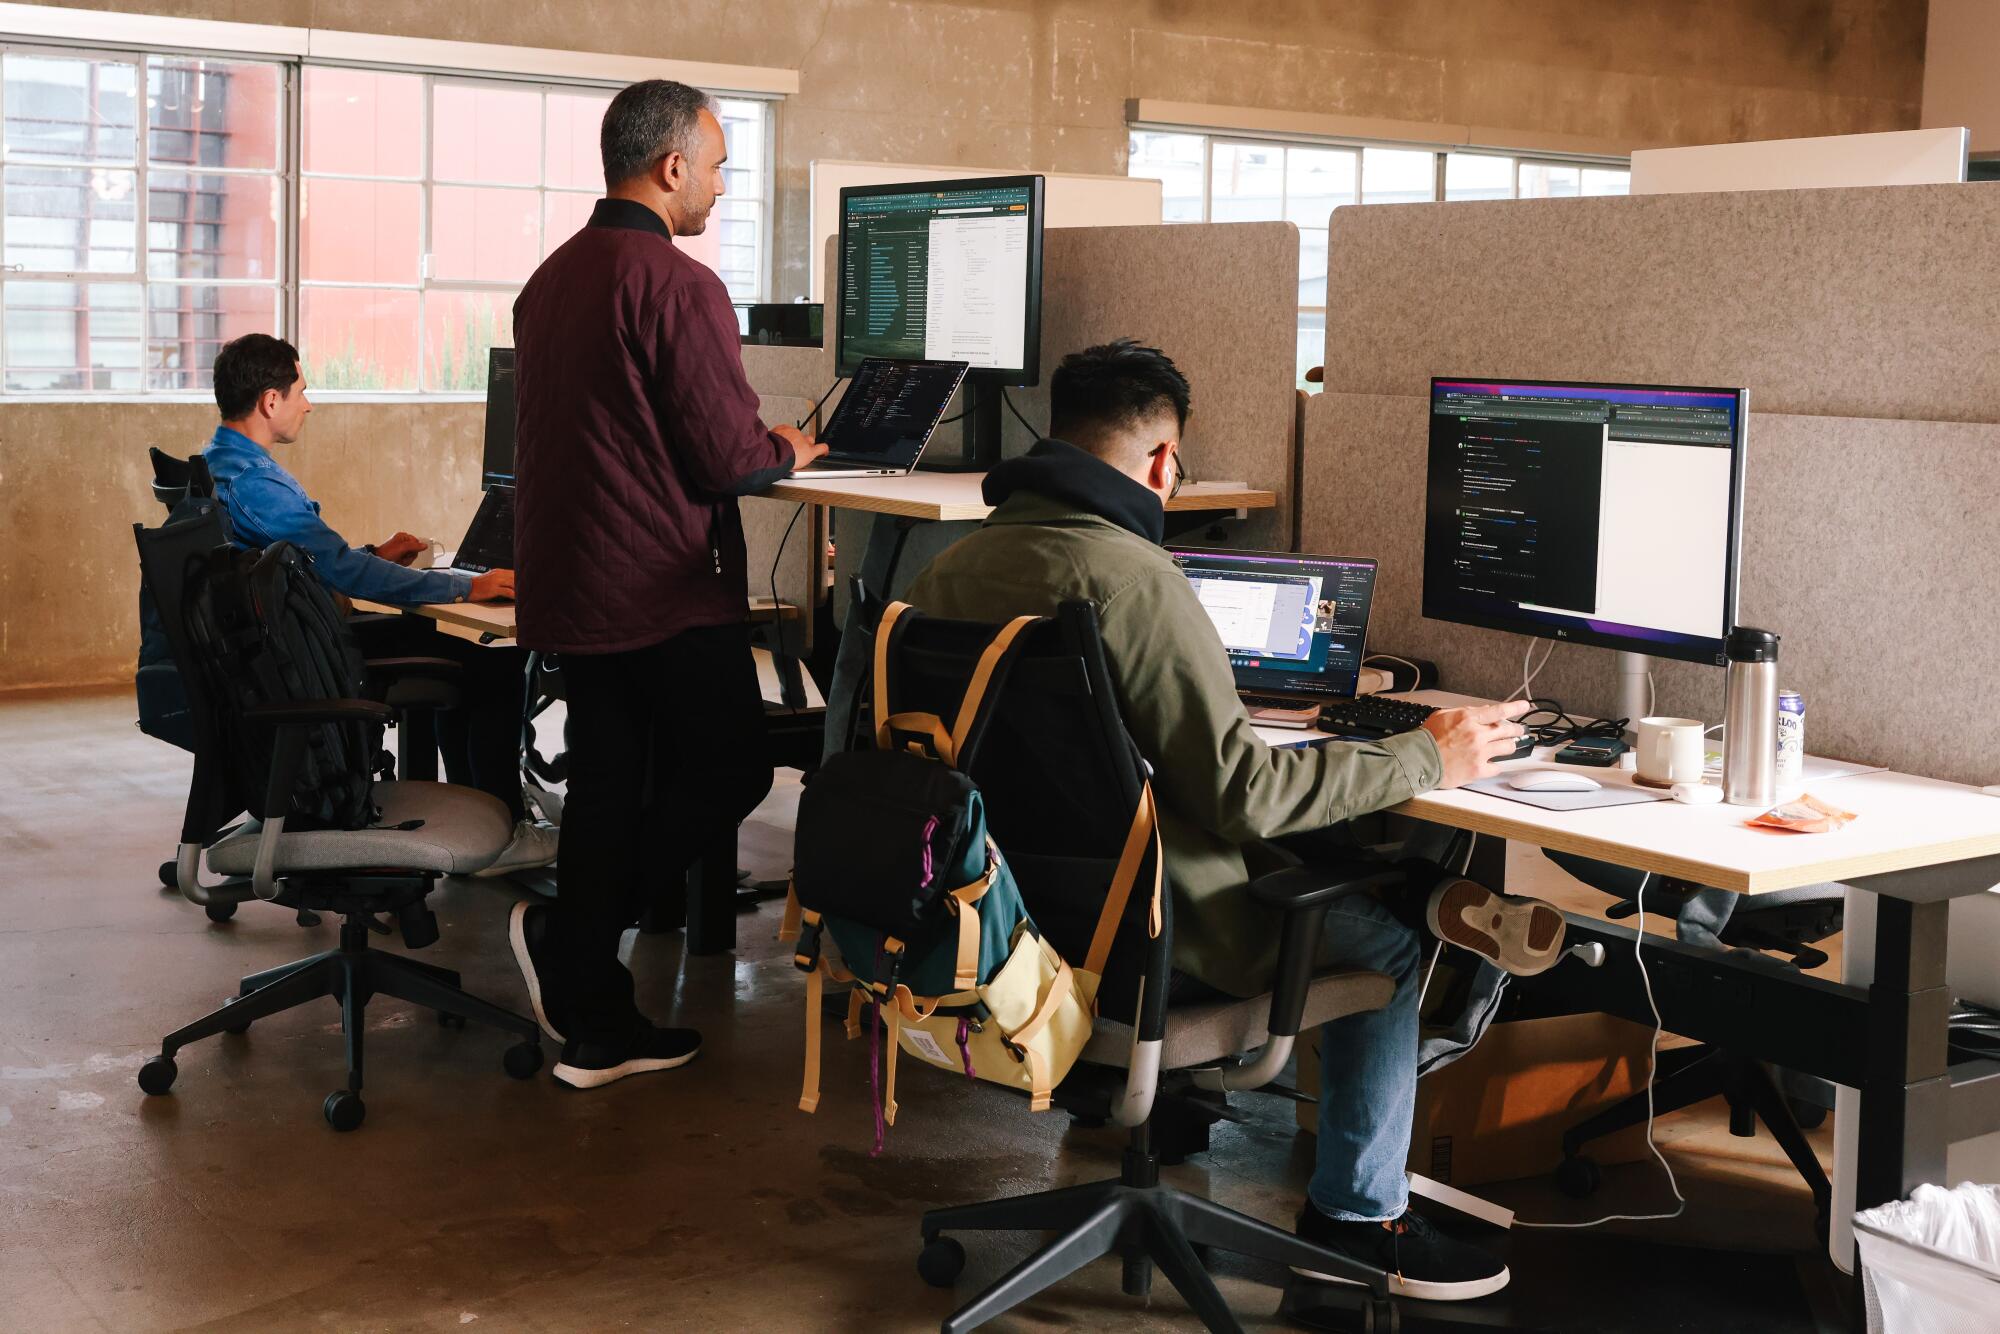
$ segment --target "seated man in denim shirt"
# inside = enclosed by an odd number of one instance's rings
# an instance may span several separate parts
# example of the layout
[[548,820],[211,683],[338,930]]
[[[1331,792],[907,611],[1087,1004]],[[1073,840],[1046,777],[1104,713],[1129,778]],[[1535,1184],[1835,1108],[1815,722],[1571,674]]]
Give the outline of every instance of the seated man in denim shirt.
[[[233,540],[256,548],[286,540],[311,556],[324,583],[345,596],[405,605],[442,602],[509,600],[513,595],[513,571],[468,572],[409,567],[428,544],[402,531],[383,544],[356,549],[321,519],[318,505],[268,450],[297,442],[311,409],[297,352],[287,341],[252,333],[226,344],[214,363],[214,391],[222,421],[204,452]],[[420,656],[448,658],[461,664],[461,706],[440,713],[438,733],[448,779],[486,791],[504,801],[517,824],[513,842],[483,876],[547,864],[555,858],[555,828],[528,818],[519,775],[526,682],[524,650],[476,646],[436,631],[431,623],[411,616],[354,626],[363,651],[369,657]]]

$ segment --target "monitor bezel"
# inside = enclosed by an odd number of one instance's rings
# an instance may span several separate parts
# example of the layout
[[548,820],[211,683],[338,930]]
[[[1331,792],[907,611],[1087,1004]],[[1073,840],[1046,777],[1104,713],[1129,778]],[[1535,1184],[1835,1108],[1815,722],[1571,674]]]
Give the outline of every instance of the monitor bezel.
[[[1724,666],[1724,640],[1737,619],[1742,541],[1741,532],[1750,394],[1746,387],[1557,380],[1520,377],[1453,375],[1431,377],[1425,421],[1425,503],[1423,517],[1421,615],[1427,620],[1501,631],[1706,665]],[[1731,452],[1730,510],[1723,596],[1723,628],[1715,638],[1678,635],[1671,640],[1603,632],[1584,626],[1547,625],[1514,617],[1440,609],[1434,602],[1429,577],[1429,443],[1438,386],[1442,384],[1477,384],[1580,389],[1671,392],[1734,396],[1736,405]]]
[[1380,594],[1381,561],[1375,557],[1333,555],[1314,552],[1291,552],[1229,547],[1208,547],[1166,541],[1160,548],[1172,558],[1177,555],[1208,556],[1321,562],[1325,564],[1367,566],[1372,573],[1368,611],[1363,627],[1361,658],[1356,668],[1354,690],[1346,695],[1334,689],[1323,691],[1280,687],[1267,677],[1287,674],[1286,669],[1240,667],[1231,660],[1230,669],[1239,691],[1295,695],[1301,698],[1342,700],[1355,697],[1368,655],[1367,643]]
[[1020,369],[971,367],[965,380],[1004,386],[1034,386],[1040,383],[1043,289],[1043,265],[1046,180],[1041,174],[1019,174],[1005,176],[927,180],[842,187],[838,197],[839,220],[834,271],[836,276],[832,297],[836,375],[849,377],[866,356],[850,356],[845,340],[843,296],[848,280],[849,199],[901,194],[946,192],[952,190],[1004,188],[1025,185],[1030,187],[1029,221],[1030,225],[1024,328],[1025,365]]
[[[482,492],[495,485],[514,485],[514,471],[502,474],[492,471],[490,467],[493,439],[493,423],[491,419],[494,386],[498,376],[499,364],[503,357],[512,364],[516,356],[516,348],[496,346],[489,347],[488,379],[484,395],[484,405],[482,419],[481,486]],[[518,455],[517,421],[506,424],[509,434],[516,437],[509,452]],[[515,401],[518,413],[518,388],[516,384]]]

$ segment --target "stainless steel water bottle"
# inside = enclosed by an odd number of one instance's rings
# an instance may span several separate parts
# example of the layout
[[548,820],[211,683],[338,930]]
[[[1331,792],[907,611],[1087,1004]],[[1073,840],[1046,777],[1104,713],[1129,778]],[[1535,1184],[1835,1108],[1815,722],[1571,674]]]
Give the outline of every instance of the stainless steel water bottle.
[[1776,800],[1778,725],[1777,655],[1779,636],[1769,631],[1738,626],[1728,636],[1724,647],[1727,661],[1723,786],[1725,801],[1738,805],[1768,807]]

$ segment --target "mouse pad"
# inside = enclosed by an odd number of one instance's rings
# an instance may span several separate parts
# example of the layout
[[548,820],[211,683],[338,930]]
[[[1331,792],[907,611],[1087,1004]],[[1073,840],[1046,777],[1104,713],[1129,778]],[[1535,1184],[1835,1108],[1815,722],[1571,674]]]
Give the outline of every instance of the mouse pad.
[[1466,789],[1549,810],[1570,811],[1671,800],[1671,792],[1644,788],[1610,779],[1599,789],[1587,791],[1525,791],[1509,787],[1507,774],[1465,784]]

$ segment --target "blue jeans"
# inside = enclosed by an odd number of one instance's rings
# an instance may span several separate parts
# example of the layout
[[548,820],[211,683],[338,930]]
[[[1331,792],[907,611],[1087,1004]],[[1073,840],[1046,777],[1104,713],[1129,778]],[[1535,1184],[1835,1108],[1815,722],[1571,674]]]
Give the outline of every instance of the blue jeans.
[[1339,1220],[1376,1221],[1398,1217],[1407,1205],[1406,1163],[1412,1131],[1419,1034],[1418,1011],[1423,943],[1419,934],[1372,897],[1357,895],[1338,900],[1328,912],[1318,961],[1321,966],[1375,970],[1395,979],[1395,990],[1387,1007],[1331,1021],[1320,1028],[1321,1085],[1316,1165],[1308,1187],[1308,1199],[1323,1214]]

